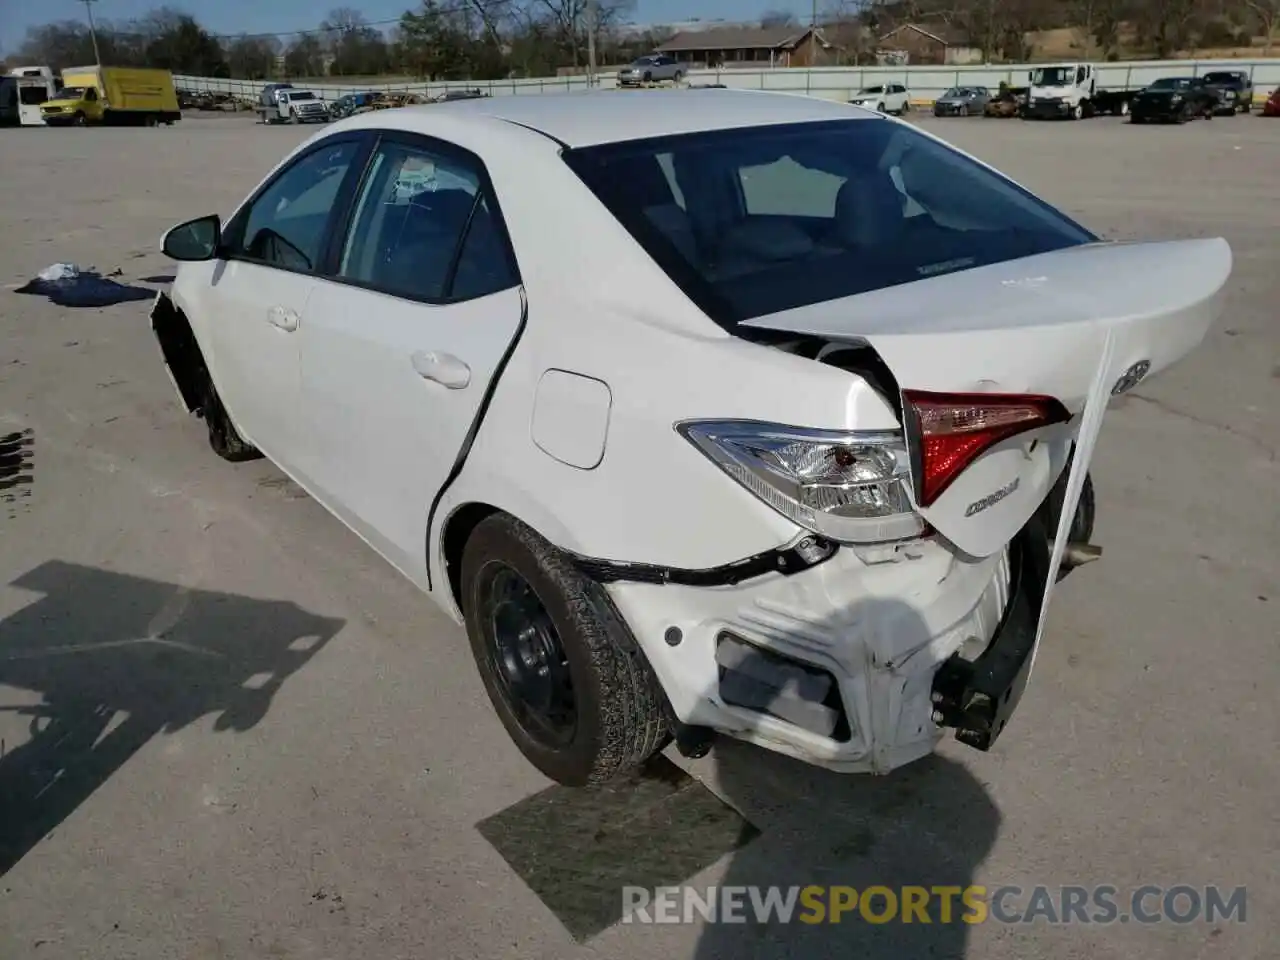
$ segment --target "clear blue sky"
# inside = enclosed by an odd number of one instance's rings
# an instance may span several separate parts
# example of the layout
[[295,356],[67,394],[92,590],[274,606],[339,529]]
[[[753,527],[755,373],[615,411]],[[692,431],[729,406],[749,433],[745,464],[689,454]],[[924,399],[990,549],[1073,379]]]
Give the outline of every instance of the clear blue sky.
[[[416,0],[352,0],[348,3],[304,0],[175,0],[167,5],[193,13],[210,31],[219,34],[286,32],[312,28],[330,7],[349,6],[360,9],[371,22],[397,18],[405,9],[417,6]],[[788,10],[806,16],[813,6],[811,0],[636,0],[633,18],[640,23],[666,23],[695,17],[752,20],[767,10]],[[85,18],[85,5],[75,0],[0,0],[0,49],[15,49],[21,42],[28,27],[55,20]],[[150,10],[165,4],[163,0],[98,0],[92,6],[96,21],[128,20],[142,16]]]

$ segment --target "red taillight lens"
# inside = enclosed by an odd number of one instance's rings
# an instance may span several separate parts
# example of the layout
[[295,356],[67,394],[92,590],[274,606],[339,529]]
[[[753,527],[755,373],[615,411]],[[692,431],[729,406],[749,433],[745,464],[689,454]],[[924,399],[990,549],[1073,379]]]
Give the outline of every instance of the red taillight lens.
[[1059,401],[1051,397],[1034,395],[957,394],[904,390],[903,394],[908,433],[913,441],[916,479],[916,492],[921,508],[931,505],[958,476],[982,454],[1001,441],[1024,432],[1071,419],[1070,415]]

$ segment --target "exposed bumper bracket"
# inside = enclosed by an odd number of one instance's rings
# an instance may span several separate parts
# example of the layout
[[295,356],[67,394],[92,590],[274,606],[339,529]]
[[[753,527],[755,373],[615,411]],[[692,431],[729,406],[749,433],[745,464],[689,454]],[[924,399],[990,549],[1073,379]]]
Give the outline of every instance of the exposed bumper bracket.
[[936,671],[932,687],[935,724],[956,729],[956,740],[985,752],[993,745],[1016,708],[1027,683],[1050,562],[1049,542],[1039,518],[1033,518],[1010,546],[1011,562],[1010,602],[988,647],[972,662],[954,654]]

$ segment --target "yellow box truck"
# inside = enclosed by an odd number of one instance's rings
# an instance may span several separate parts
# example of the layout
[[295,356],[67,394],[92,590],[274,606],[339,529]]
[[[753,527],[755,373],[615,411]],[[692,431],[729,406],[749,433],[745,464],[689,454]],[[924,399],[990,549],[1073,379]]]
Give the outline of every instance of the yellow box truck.
[[154,126],[160,123],[171,124],[181,117],[172,75],[170,70],[147,68],[92,66],[66,69],[62,71],[62,89],[50,100],[41,105],[41,117],[47,125],[128,124]]

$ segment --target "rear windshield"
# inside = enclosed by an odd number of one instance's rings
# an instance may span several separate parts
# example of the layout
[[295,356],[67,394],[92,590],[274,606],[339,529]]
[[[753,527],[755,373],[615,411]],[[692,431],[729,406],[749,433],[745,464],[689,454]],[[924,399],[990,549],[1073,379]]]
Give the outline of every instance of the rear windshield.
[[711,132],[575,149],[564,154],[569,165],[657,263],[718,323],[729,328],[755,317],[939,275],[1091,242],[1098,238],[1009,181],[907,125],[878,120],[843,120]]

